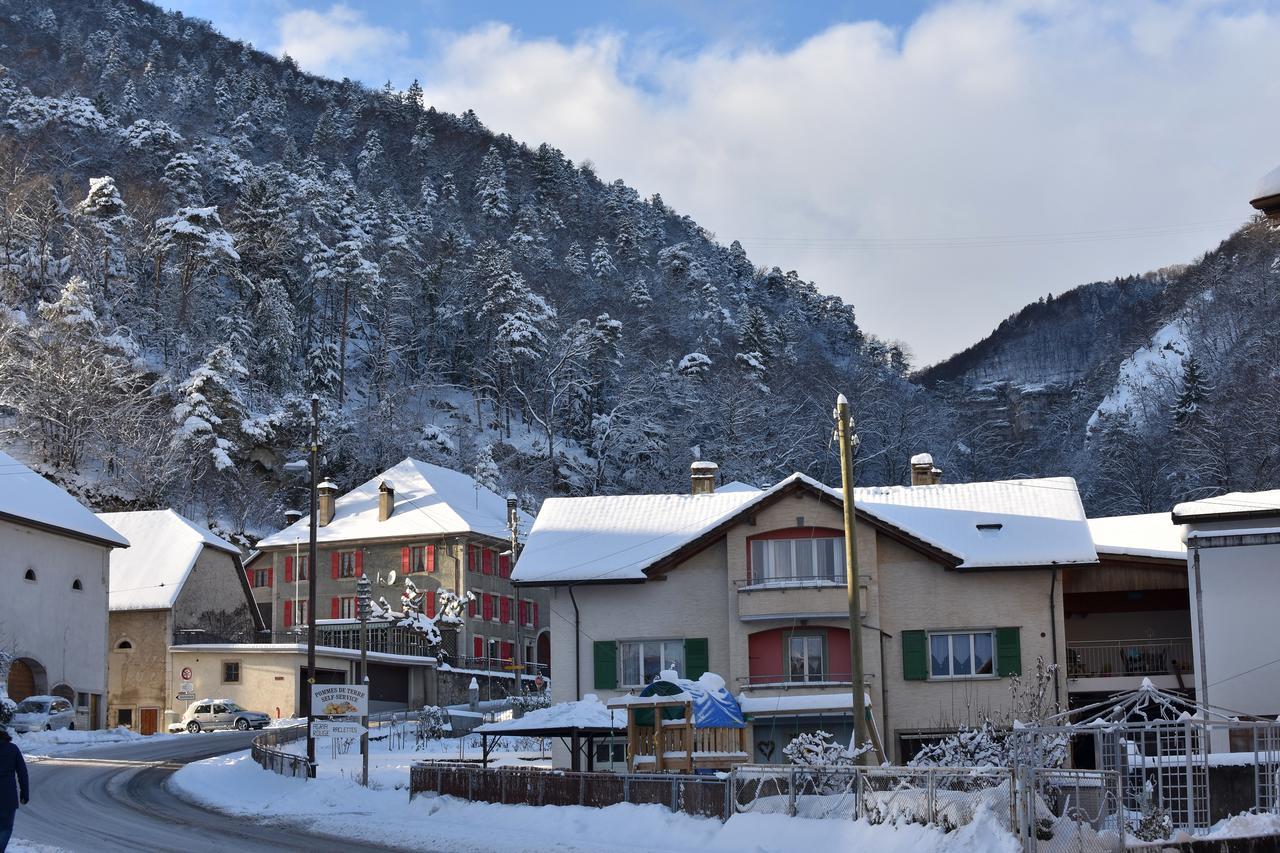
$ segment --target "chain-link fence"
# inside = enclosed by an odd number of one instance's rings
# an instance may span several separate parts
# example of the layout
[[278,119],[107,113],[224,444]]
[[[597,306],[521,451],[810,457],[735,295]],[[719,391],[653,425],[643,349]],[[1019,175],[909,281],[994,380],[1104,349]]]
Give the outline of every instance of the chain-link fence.
[[1127,822],[1121,802],[1121,775],[1114,771],[1073,770],[1052,768],[1024,768],[1017,780],[1017,828],[1026,853],[1106,853],[1123,850]]

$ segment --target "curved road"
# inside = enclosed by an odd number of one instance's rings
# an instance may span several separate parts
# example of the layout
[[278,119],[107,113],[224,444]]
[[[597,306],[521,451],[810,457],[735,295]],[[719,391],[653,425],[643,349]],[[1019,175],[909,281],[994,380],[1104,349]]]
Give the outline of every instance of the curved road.
[[186,763],[248,748],[255,733],[226,732],[169,738],[90,748],[65,757],[30,758],[32,802],[18,811],[13,839],[75,851],[182,851],[186,853],[293,850],[320,851],[383,851],[394,848],[371,846],[332,836],[309,834],[294,828],[254,822],[208,810],[181,800],[166,789],[169,775]]

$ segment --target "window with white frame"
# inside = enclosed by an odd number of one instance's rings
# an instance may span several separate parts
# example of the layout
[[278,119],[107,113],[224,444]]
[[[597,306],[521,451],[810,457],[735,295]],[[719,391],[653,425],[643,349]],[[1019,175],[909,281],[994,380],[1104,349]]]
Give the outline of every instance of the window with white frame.
[[822,580],[840,582],[845,578],[844,546],[842,537],[824,537],[820,538],[776,539],[755,539],[751,543],[752,565],[752,582],[759,583]]
[[339,576],[343,578],[348,578],[355,577],[356,569],[356,553],[353,551],[340,552],[339,565]]
[[642,687],[654,681],[663,670],[671,669],[682,675],[685,671],[685,647],[682,639],[662,640],[625,641],[619,643],[621,687]]
[[339,599],[338,614],[338,618],[346,619],[356,618],[356,609],[355,605],[356,601],[354,597],[343,597]]
[[825,681],[827,676],[825,635],[814,633],[793,633],[788,638],[788,680],[793,682],[816,681]]
[[930,678],[957,678],[991,676],[995,674],[994,648],[994,631],[979,631],[975,632],[938,632],[929,634],[930,668]]

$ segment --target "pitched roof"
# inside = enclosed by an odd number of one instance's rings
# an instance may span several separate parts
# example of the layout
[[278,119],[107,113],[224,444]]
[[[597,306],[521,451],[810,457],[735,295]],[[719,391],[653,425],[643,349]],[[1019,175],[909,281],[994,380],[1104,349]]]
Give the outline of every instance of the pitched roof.
[[0,516],[57,533],[111,547],[129,547],[129,541],[99,519],[67,492],[4,452],[0,450]]
[[[406,459],[336,499],[334,519],[327,525],[317,529],[317,541],[321,543],[473,533],[504,539],[508,537],[506,500],[465,474],[410,458]],[[307,542],[309,533],[309,518],[305,518],[259,541],[258,548],[292,546],[296,541]],[[395,491],[393,515],[385,521],[379,521],[379,487],[386,480]],[[522,511],[520,524],[527,529],[534,519]]]
[[1098,555],[1165,558],[1185,561],[1187,550],[1183,539],[1184,526],[1173,523],[1168,512],[1136,515],[1096,518],[1087,520]]
[[[986,483],[857,489],[856,508],[870,521],[953,557],[958,569],[1093,563],[1097,560],[1075,484],[1071,477]],[[708,495],[635,495],[548,499],[543,505],[514,570],[513,580],[527,584],[642,581],[646,569],[712,533],[750,508],[796,486],[807,487],[834,501],[842,501],[841,492],[797,472],[769,489],[716,492]]]
[[1173,521],[1178,522],[1242,519],[1280,515],[1280,489],[1255,492],[1237,492],[1190,502],[1178,503],[1173,510]]
[[208,546],[238,557],[240,552],[235,546],[170,509],[151,511],[102,513],[97,517],[128,538],[132,545],[128,550],[112,552],[110,559],[109,610],[114,611],[167,609],[172,607],[204,547]]

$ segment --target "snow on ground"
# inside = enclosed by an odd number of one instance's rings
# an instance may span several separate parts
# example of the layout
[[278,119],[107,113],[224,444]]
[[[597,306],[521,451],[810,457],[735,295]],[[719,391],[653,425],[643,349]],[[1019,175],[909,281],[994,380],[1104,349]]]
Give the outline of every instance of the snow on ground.
[[17,838],[13,838],[6,849],[6,853],[70,853],[62,848],[25,841]]
[[113,729],[93,730],[59,730],[24,733],[13,733],[14,741],[27,757],[66,755],[89,747],[142,740],[172,737],[172,735],[158,735],[144,736],[123,727],[118,727]]
[[1116,383],[1089,419],[1086,430],[1091,432],[1098,428],[1103,417],[1130,415],[1139,426],[1153,413],[1162,409],[1168,398],[1179,390],[1182,376],[1183,362],[1189,351],[1187,323],[1181,319],[1176,319],[1155,331],[1147,345],[1140,348],[1124,360],[1120,366]]
[[[864,821],[814,820],[776,815],[737,815],[727,822],[672,813],[660,806],[621,804],[602,809],[573,806],[532,807],[468,802],[448,797],[421,795],[410,802],[407,794],[408,766],[423,756],[419,751],[391,752],[384,746],[371,754],[371,788],[362,791],[353,779],[360,760],[357,750],[332,762],[328,748],[320,748],[319,777],[311,782],[283,777],[259,768],[245,751],[188,765],[171,777],[171,790],[187,799],[235,815],[304,826],[313,831],[346,835],[391,845],[511,853],[614,850],[682,853],[707,850],[777,852],[860,848],[885,853],[928,851],[943,853],[1016,853],[1019,843],[986,811],[971,824],[951,834],[918,825],[872,826]],[[430,751],[445,755],[458,747],[449,741],[435,741]],[[521,762],[520,754],[506,753],[503,761]]]

